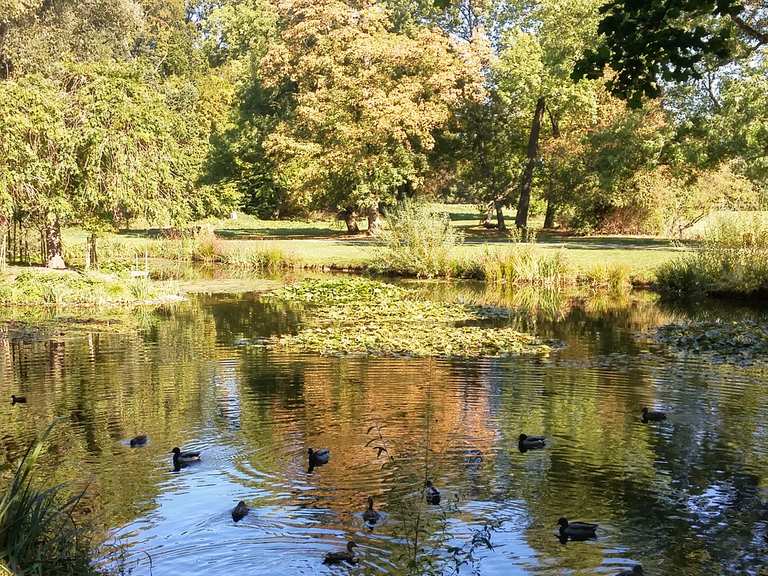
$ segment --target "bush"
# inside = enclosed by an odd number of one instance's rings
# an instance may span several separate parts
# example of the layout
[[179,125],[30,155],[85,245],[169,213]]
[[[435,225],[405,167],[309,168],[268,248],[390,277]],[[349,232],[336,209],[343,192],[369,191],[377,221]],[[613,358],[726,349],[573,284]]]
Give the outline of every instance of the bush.
[[14,574],[59,576],[63,575],[96,575],[101,573],[92,565],[97,554],[91,543],[89,531],[77,526],[72,519],[72,514],[82,495],[71,497],[64,496],[62,486],[45,489],[38,488],[34,482],[34,470],[43,448],[44,441],[50,432],[51,427],[30,448],[23,457],[0,501],[0,563],[4,562]]
[[660,290],[667,294],[677,296],[690,296],[703,294],[724,293],[749,295],[759,292],[768,291],[768,224],[757,217],[745,222],[721,221],[706,232],[703,243],[697,248],[681,258],[661,266],[657,272],[657,283]]
[[486,252],[479,265],[480,277],[490,283],[514,285],[527,285],[554,286],[575,282],[576,276],[568,265],[563,251],[558,251],[553,254],[537,253],[531,246],[519,245],[504,251]]
[[221,260],[225,265],[244,270],[252,270],[262,272],[277,272],[296,268],[299,264],[295,256],[287,253],[278,247],[267,244],[256,246],[248,246],[240,244],[224,250],[221,256]]
[[388,216],[388,227],[381,232],[380,241],[382,248],[373,265],[374,269],[385,273],[428,278],[452,276],[455,267],[452,261],[452,253],[463,241],[462,235],[453,227],[447,214],[438,212],[427,205],[411,202],[406,202]]
[[616,292],[628,290],[632,284],[630,271],[626,266],[620,265],[598,265],[586,272],[585,277],[586,282],[594,288],[607,288]]

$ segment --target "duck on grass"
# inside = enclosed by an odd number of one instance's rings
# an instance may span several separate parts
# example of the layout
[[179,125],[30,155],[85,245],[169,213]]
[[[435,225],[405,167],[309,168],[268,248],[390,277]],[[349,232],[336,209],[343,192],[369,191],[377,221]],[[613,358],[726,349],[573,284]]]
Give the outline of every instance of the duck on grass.
[[333,278],[306,280],[277,290],[268,296],[271,300],[302,307],[304,322],[298,333],[273,337],[267,341],[267,346],[295,352],[306,352],[333,355],[355,354],[375,356],[438,357],[497,357],[522,354],[547,355],[557,343],[543,341],[532,335],[519,332],[507,327],[498,327],[498,321],[512,317],[512,311],[505,308],[428,300],[413,290],[365,278]]

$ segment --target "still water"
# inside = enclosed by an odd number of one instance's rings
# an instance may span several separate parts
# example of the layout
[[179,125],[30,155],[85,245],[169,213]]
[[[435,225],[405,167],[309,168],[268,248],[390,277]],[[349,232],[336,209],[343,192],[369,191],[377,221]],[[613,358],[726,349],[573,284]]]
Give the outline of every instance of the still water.
[[[640,562],[648,575],[768,575],[768,379],[765,370],[714,365],[702,359],[677,357],[640,335],[654,326],[688,317],[689,312],[665,309],[648,295],[539,301],[535,295],[488,295],[469,287],[439,285],[424,292],[508,302],[523,310],[515,324],[566,344],[550,357],[470,360],[337,358],[285,354],[247,345],[261,337],[296,330],[303,312],[262,301],[255,294],[206,296],[154,314],[136,335],[94,334],[39,343],[0,344],[0,396],[24,392],[30,403],[22,407],[0,403],[0,464],[17,460],[29,441],[54,418],[63,416],[45,458],[47,475],[58,480],[89,485],[88,509],[112,531],[111,541],[120,545],[127,564],[137,575],[407,574],[416,549],[417,573],[505,575],[611,575]],[[560,516],[601,524],[596,541],[559,543],[555,532]],[[324,553],[342,548],[350,537],[358,543],[359,565],[332,569],[321,564]],[[174,446],[202,452],[202,463],[174,473],[169,453]],[[521,431],[550,437],[548,449],[520,454],[516,439]],[[372,495],[385,520],[371,532],[360,519],[368,495]],[[330,464],[307,471],[307,446],[331,448]],[[419,494],[427,476],[442,490],[442,506],[428,507]],[[645,405],[668,411],[668,422],[643,425],[638,414]],[[241,498],[253,509],[241,523],[234,524],[229,512]],[[146,448],[131,449],[125,440],[143,432],[151,438]],[[700,308],[695,314],[740,316],[754,312]]]

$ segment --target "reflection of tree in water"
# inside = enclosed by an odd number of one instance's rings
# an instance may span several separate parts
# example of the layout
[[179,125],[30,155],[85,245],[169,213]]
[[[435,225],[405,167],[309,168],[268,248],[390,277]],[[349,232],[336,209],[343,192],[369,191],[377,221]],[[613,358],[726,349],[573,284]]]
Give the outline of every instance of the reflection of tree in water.
[[[252,503],[321,510],[327,527],[349,532],[370,493],[381,510],[405,519],[424,482],[425,466],[448,502],[458,499],[459,507],[450,509],[449,520],[477,527],[490,518],[508,522],[534,552],[572,570],[593,571],[616,549],[646,565],[648,573],[713,574],[754,574],[766,552],[766,479],[768,474],[766,383],[760,372],[642,356],[632,332],[666,321],[672,314],[659,310],[652,298],[630,296],[614,300],[568,298],[554,319],[544,314],[534,322],[538,331],[563,339],[568,346],[550,360],[524,359],[464,361],[314,357],[290,355],[257,348],[231,348],[236,340],[296,329],[297,314],[249,297],[204,298],[161,312],[142,335],[101,334],[46,343],[1,343],[0,368],[4,391],[23,390],[35,401],[21,410],[0,402],[0,459],[16,458],[31,437],[57,416],[66,416],[48,455],[52,480],[91,478],[106,522],[113,527],[137,516],[160,494],[169,448],[196,439],[202,426],[211,426],[235,451],[233,478],[261,494]],[[560,545],[554,536],[555,521],[563,514],[601,522],[606,530],[594,545]],[[381,423],[394,462],[386,463],[365,446],[368,426]],[[553,440],[548,450],[522,455],[515,450],[519,432],[545,434]],[[309,476],[306,472],[306,446],[331,447],[331,462]],[[671,414],[668,423],[647,426],[639,423],[639,409],[660,404]],[[146,449],[132,451],[118,442],[137,433],[148,433],[152,441]],[[429,542],[441,545],[440,520],[429,523]],[[603,367],[593,359],[618,352],[624,361]],[[399,544],[387,540],[379,544],[396,554]],[[234,406],[241,428],[231,428]]]

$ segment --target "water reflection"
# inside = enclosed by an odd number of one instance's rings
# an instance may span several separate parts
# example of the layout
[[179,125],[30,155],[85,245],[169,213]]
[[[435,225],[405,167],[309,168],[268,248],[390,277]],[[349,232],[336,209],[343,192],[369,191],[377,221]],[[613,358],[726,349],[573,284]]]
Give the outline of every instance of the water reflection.
[[[342,358],[288,355],[245,344],[274,333],[295,331],[301,313],[251,295],[212,296],[159,312],[141,335],[94,335],[40,343],[0,344],[0,394],[23,393],[30,399],[26,407],[0,403],[0,465],[16,461],[31,438],[55,417],[65,418],[46,457],[48,475],[57,481],[89,482],[89,507],[107,526],[114,527],[138,563],[135,574],[152,574],[315,574],[333,570],[322,565],[324,553],[343,548],[350,536],[359,544],[357,573],[405,573],[414,548],[442,555],[446,572],[494,574],[611,574],[641,562],[649,574],[758,574],[765,561],[768,514],[768,405],[765,374],[758,369],[730,368],[664,354],[636,334],[656,324],[684,318],[687,311],[662,308],[652,296],[591,297],[490,291],[464,284],[457,295],[467,300],[503,304],[511,300],[525,310],[509,322],[565,341],[566,348],[549,358],[468,361]],[[559,542],[556,522],[562,516],[601,524],[596,542]],[[174,473],[170,451],[175,446],[203,453],[201,463]],[[548,449],[519,453],[519,432],[548,436]],[[331,448],[330,462],[307,473],[307,446]],[[386,519],[371,532],[361,519],[370,495]],[[427,477],[442,491],[441,507],[425,504],[422,489]],[[642,424],[641,406],[654,406],[670,414],[666,422]],[[230,511],[242,499],[252,511],[236,525]],[[434,295],[456,296],[456,288],[443,284],[424,288]],[[126,441],[142,433],[150,437],[146,447],[132,450]]]

